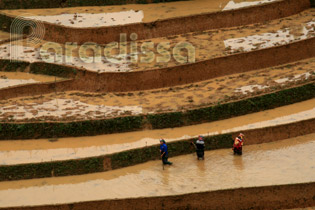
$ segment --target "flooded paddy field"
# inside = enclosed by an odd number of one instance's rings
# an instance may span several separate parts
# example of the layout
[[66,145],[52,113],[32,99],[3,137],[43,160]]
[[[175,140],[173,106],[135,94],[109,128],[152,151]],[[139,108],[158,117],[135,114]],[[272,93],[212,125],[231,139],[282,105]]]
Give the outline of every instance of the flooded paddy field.
[[51,82],[58,81],[62,80],[62,78],[51,76],[35,74],[33,74],[22,72],[1,72],[0,70],[0,89],[19,85],[30,84],[46,82]]
[[4,182],[0,182],[0,207],[27,206],[55,204],[69,203],[83,201],[91,201],[107,199],[176,195],[187,193],[210,191],[243,187],[264,186],[297,183],[315,182],[315,156],[313,155],[315,150],[315,134],[308,135],[276,142],[265,144],[244,146],[244,154],[241,156],[233,156],[231,149],[225,149],[205,152],[205,161],[197,161],[195,154],[187,155],[171,158],[173,165],[162,169],[161,161],[153,161],[138,165],[108,172],[67,177],[51,178]]
[[55,24],[71,27],[95,27],[121,25],[142,22],[150,22],[158,20],[184,16],[194,15],[204,13],[215,12],[225,10],[238,9],[250,6],[259,5],[276,1],[277,0],[198,0],[193,0],[191,1],[182,1],[153,4],[134,4],[111,6],[79,7],[67,8],[45,9],[39,9],[3,10],[0,12],[12,16],[22,16]]
[[0,30],[0,43],[10,39],[10,33],[5,32]]
[[0,165],[7,165],[27,163],[47,162],[51,161],[75,159],[89,157],[111,154],[132,149],[144,147],[158,144],[161,136],[168,142],[176,141],[196,137],[201,134],[205,136],[234,132],[286,124],[315,118],[315,99],[310,100],[261,112],[214,122],[176,128],[171,129],[151,130],[122,133],[86,137],[60,138],[53,142],[48,139],[20,140],[0,141]]
[[[64,46],[60,44],[61,50],[56,49],[53,51],[45,51],[42,46],[47,42],[43,41],[34,45],[26,40],[12,43],[16,48],[17,52],[15,56],[17,60],[22,60],[31,62],[40,61],[50,62],[62,64],[97,72],[124,72],[148,70],[176,66],[182,64],[188,55],[195,61],[201,61],[220,57],[239,53],[246,52],[278,46],[314,37],[315,35],[315,9],[311,8],[299,14],[284,18],[267,22],[263,24],[259,24],[249,25],[225,29],[213,30],[185,34],[169,37],[155,38],[141,41],[139,40],[135,42],[137,46],[136,50],[131,50],[131,41],[126,44],[126,55],[119,53],[119,50],[114,49],[104,56],[105,46],[101,45],[101,54],[96,56],[92,61],[88,63],[79,58],[79,52],[80,46],[73,45],[70,52],[65,53]],[[188,52],[173,52],[173,48],[179,43],[189,43],[189,46],[193,46],[194,50],[194,54],[188,54]],[[7,59],[11,56],[9,52],[9,44],[0,45],[0,59]],[[140,47],[147,42],[152,42],[154,47],[150,50],[154,55],[152,58],[148,54]],[[160,56],[162,52],[164,57],[167,52],[171,53],[169,62],[157,62],[156,57]],[[86,49],[86,59],[90,59],[94,54],[93,50]],[[165,46],[155,47],[160,43],[169,43],[169,47]],[[41,55],[40,51],[45,53]]]
[[[315,59],[311,58],[294,63],[286,64],[286,65],[226,76],[191,84],[161,89],[142,91],[114,93],[94,93],[75,91],[60,92],[38,96],[31,96],[1,100],[0,117],[0,121],[6,121],[8,120],[17,122],[46,120],[51,121],[66,121],[88,119],[101,119],[119,116],[158,113],[162,113],[168,111],[180,111],[214,105],[218,103],[225,103],[250,97],[261,94],[265,94],[273,91],[311,82],[314,81],[315,75],[314,71],[315,67]],[[0,75],[28,75],[29,77],[23,76],[19,79],[28,79],[47,78],[38,74],[34,77],[25,73],[14,73],[2,72]],[[51,80],[55,77],[47,77]]]
[[[26,180],[0,182],[0,209],[14,207],[49,205],[93,201],[161,196],[173,196],[194,193],[229,189],[296,184],[315,182],[315,133],[309,134],[303,133],[303,120],[309,120],[306,127],[311,125],[315,118],[315,98],[305,101],[264,111],[228,119],[188,126],[162,129],[151,129],[150,124],[143,126],[147,130],[94,136],[0,141],[0,165],[5,170],[19,164],[33,164],[34,168],[43,166],[52,161],[63,161],[109,155],[125,151],[159,144],[159,139],[164,138],[167,143],[195,138],[199,135],[209,136],[234,132],[247,132],[242,156],[234,156],[231,149],[220,149],[205,152],[205,160],[199,162],[194,154],[171,157],[172,166],[162,166],[161,160],[153,161],[114,170],[118,166],[105,166],[107,156],[102,164],[111,171],[73,176],[55,177],[55,168],[46,174],[52,178],[38,178]],[[178,66],[189,56],[195,57],[192,62],[204,61],[222,57],[250,52],[290,44],[290,60],[295,62],[247,72],[219,77],[194,83],[166,88],[141,91],[117,92],[51,91],[50,94],[24,96],[0,101],[0,123],[43,122],[72,122],[84,120],[93,120],[190,110],[249,98],[315,82],[315,57],[309,58],[313,53],[312,48],[298,49],[303,55],[293,60],[293,48],[299,44],[291,44],[298,41],[307,40],[299,43],[313,43],[315,35],[315,8],[310,8],[298,14],[270,21],[249,25],[188,33],[179,35],[142,40],[127,34],[132,41],[106,52],[106,45],[99,45],[102,54],[94,52],[90,46],[78,46],[74,43],[67,43],[71,50],[66,52],[66,44],[47,45],[47,40],[38,40],[22,39],[7,43],[10,38],[10,34],[0,31],[0,59],[9,59],[13,58],[24,61],[54,63],[100,73],[145,71]],[[140,23],[148,26],[158,20],[229,10],[275,2],[278,0],[193,0],[153,4],[136,4],[109,6],[44,9],[2,10],[0,13],[12,16],[20,16],[63,26],[76,30],[93,27],[108,27]],[[4,92],[8,88],[20,85],[51,82],[65,80],[58,77],[30,74],[27,67],[24,72],[0,72],[0,88]],[[266,140],[271,135],[264,130],[273,130],[274,142],[260,144],[258,133],[262,131]],[[193,46],[194,52],[173,50],[178,43]],[[157,57],[169,51],[171,56],[167,62],[158,62]],[[153,47],[144,51],[143,46],[151,41]],[[285,138],[289,136],[303,135],[295,138],[276,141]],[[153,60],[147,55],[147,50],[154,54]],[[315,210],[315,207],[310,207],[296,210]],[[278,55],[280,59],[289,53],[281,51],[283,55]],[[267,128],[281,125],[281,129]],[[168,44],[159,47],[160,42]],[[116,163],[109,158],[109,164]],[[287,133],[279,133],[287,128]],[[15,49],[13,56],[11,46]]]

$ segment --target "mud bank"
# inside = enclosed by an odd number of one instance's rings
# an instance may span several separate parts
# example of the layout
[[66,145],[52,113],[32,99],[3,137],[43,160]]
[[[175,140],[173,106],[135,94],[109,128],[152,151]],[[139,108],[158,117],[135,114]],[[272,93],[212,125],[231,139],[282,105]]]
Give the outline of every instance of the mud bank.
[[287,89],[272,93],[229,103],[219,104],[213,106],[190,110],[183,112],[173,112],[122,117],[97,120],[84,121],[62,122],[44,122],[34,123],[30,122],[20,123],[11,123],[9,122],[0,124],[2,131],[0,134],[0,139],[26,139],[43,138],[77,136],[91,136],[103,134],[132,131],[146,129],[154,129],[180,127],[186,125],[199,124],[203,122],[209,122],[261,111],[278,107],[295,103],[314,98],[315,90],[314,82],[303,86]]
[[[103,156],[62,161],[55,161],[44,163],[24,164],[4,166],[0,166],[0,181],[30,179],[48,177],[53,177],[75,175],[102,172],[134,165],[146,162],[151,160],[155,160],[159,158],[159,146],[153,145]],[[240,132],[246,133],[246,145],[266,143],[280,140],[287,139],[314,133],[315,129],[314,125],[315,119],[311,119],[292,123],[269,127],[246,130],[235,131],[231,133],[211,136],[205,138],[206,144],[206,150],[209,150],[225,148],[232,148],[233,140]],[[196,139],[194,138],[184,140],[171,142],[168,144],[170,156],[171,157],[192,153],[195,152],[190,143]]]
[[9,98],[19,97],[35,95],[40,95],[53,92],[60,91],[71,90],[73,85],[74,80],[72,79],[66,79],[68,80],[52,82],[47,82],[31,84],[25,84],[12,87],[1,88],[0,91],[0,100],[5,100]]
[[159,197],[140,198],[132,199],[120,199],[78,203],[59,205],[51,205],[35,207],[26,207],[4,208],[8,210],[61,210],[83,210],[87,209],[104,210],[129,209],[129,210],[136,209],[150,210],[167,209],[173,210],[178,209],[198,209],[203,210],[209,208],[221,210],[227,209],[231,210],[248,209],[264,209],[268,210],[289,208],[307,207],[315,204],[313,196],[315,193],[315,182],[307,183],[283,185],[278,185],[263,187],[240,188],[238,189],[212,191],[208,192],[187,194],[186,195]]
[[180,65],[172,67],[142,71],[133,72],[115,73],[108,72],[99,74],[87,71],[81,72],[83,71],[78,72],[78,79],[76,84],[81,84],[74,87],[78,90],[82,90],[94,92],[112,92],[135,91],[161,88],[192,83],[227,75],[255,70],[274,66],[281,65],[299,60],[314,57],[315,55],[315,38],[311,38],[305,40],[296,42],[286,45],[259,50],[245,53],[241,53],[229,56],[212,59],[184,65]]
[[[279,90],[287,88],[291,88],[298,85],[306,84],[310,81],[315,81],[315,65],[315,57],[305,60],[280,66],[263,69],[239,74],[235,74],[216,78],[196,83],[168,88],[154,90],[118,93],[95,93],[79,91],[70,91],[62,92],[58,91],[53,93],[42,95],[39,97],[30,96],[18,98],[12,98],[6,101],[0,101],[2,107],[11,106],[17,107],[23,112],[29,103],[41,104],[56,99],[66,99],[79,101],[90,105],[119,106],[141,106],[144,114],[164,113],[170,111],[177,111],[186,110],[213,105],[219,101],[222,103],[227,103],[234,100],[242,100],[246,98],[257,96],[259,94],[266,94],[272,91]],[[57,121],[72,121],[77,119],[65,116]],[[32,121],[45,120],[47,121],[52,119],[34,117]],[[12,116],[16,112],[12,109]],[[0,116],[4,116],[2,112]]]
[[[217,77],[240,73],[281,65],[315,56],[315,37],[281,46],[280,46],[243,53],[236,54],[224,57],[201,61],[195,63],[175,66],[171,67],[144,71],[128,72],[112,72],[98,73],[76,68],[48,63],[40,62],[31,63],[31,70],[33,67],[35,73],[52,74],[58,76],[64,74],[71,77],[75,74],[75,79],[71,85],[66,87],[60,86],[60,91],[75,90],[91,92],[113,92],[136,91],[161,88],[170,87],[192,83],[215,78]],[[22,86],[18,91],[11,90],[13,93],[0,91],[0,99],[6,99],[10,98],[12,93],[15,97],[24,95],[19,95],[20,92],[27,93],[32,96],[34,92],[31,87],[25,86],[24,91]],[[39,87],[37,94],[45,94],[50,92],[44,88],[42,93]],[[27,62],[23,62],[24,68],[30,64]],[[51,88],[50,93],[56,91]],[[20,68],[13,66],[9,68]],[[45,68],[44,73],[41,69]],[[1,61],[6,63],[6,60]]]
[[[129,34],[136,32],[138,36],[138,39],[145,39],[175,35],[198,31],[244,25],[262,22],[296,14],[310,7],[310,0],[282,0],[261,5],[248,7],[236,10],[229,10],[213,13],[209,13],[173,18],[146,23],[139,23],[120,26],[91,28],[85,29],[71,28],[48,23],[44,22],[45,31],[46,31],[44,39],[50,41],[61,43],[72,42],[77,42],[78,44],[82,44],[86,42],[94,42],[100,44],[109,43],[113,41],[120,42],[120,34],[123,33]],[[2,30],[9,31],[11,23],[15,17],[0,13],[0,25]]]
[[0,141],[0,165],[11,165],[37,163],[56,161],[61,161],[107,155],[147,146],[158,145],[161,135],[168,142],[180,141],[199,137],[197,135],[209,136],[247,130],[286,124],[292,123],[315,118],[315,99],[314,99],[266,111],[261,112],[209,123],[170,129],[149,130],[116,134],[82,137],[59,138],[52,142],[50,139],[32,139],[25,141],[21,140],[11,141]]

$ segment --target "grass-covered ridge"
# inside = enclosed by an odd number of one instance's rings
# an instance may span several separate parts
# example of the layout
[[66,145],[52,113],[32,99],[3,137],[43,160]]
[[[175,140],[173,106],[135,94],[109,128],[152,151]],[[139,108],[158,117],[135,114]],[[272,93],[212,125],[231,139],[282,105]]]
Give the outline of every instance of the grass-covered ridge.
[[208,107],[195,109],[182,112],[177,112],[121,117],[108,119],[84,121],[66,122],[55,122],[17,123],[4,122],[0,123],[0,140],[19,139],[49,138],[58,137],[66,137],[89,136],[139,130],[150,127],[154,129],[169,128],[197,124],[219,120],[266,110],[307,100],[315,97],[315,82],[305,85],[288,89],[282,90],[272,93],[242,100]]
[[178,0],[53,0],[55,1],[47,0],[0,0],[0,9],[28,9],[49,8],[59,8],[68,7],[89,6],[100,6],[115,5],[136,4],[158,3],[163,2],[167,2],[180,1]]
[[[65,176],[101,172],[120,168],[142,163],[152,160],[156,160],[160,158],[159,149],[159,145],[152,146],[121,152],[110,155],[74,160],[59,161],[43,163],[27,164],[8,166],[0,166],[0,181],[15,180],[39,178],[57,176]],[[206,150],[225,148],[231,147],[233,140],[231,134],[225,134],[205,138],[206,143]],[[190,142],[196,139],[191,139],[187,140],[168,143],[169,150],[171,157],[191,153],[195,151]]]
[[[76,159],[56,161],[40,163],[34,163],[14,165],[7,165],[0,166],[0,181],[27,179],[60,176],[76,175],[83,174],[101,172],[130,166],[143,163],[148,161],[161,159],[160,158],[158,139],[155,145],[141,147],[106,155],[102,155],[95,157],[89,157],[81,159]],[[233,143],[233,137],[237,136],[239,132],[245,132],[249,140],[246,144],[256,144],[296,137],[302,135],[314,133],[315,129],[313,125],[315,119],[310,119],[286,124],[247,130],[237,131],[225,134],[221,134],[205,137],[206,146],[205,150],[210,150],[226,148],[231,148]],[[196,152],[195,149],[191,144],[191,142],[197,140],[194,138],[168,142],[169,155],[172,157]],[[287,134],[283,135],[283,130],[290,130]],[[262,136],[262,138],[256,137],[258,136]]]
[[19,61],[15,62],[10,60],[0,59],[0,69],[1,71],[14,72],[18,71],[23,72],[25,72],[29,66],[29,73],[37,74],[41,74],[51,76],[55,76],[65,78],[74,78],[77,73],[77,69],[71,67],[54,64],[53,63],[37,62],[31,63],[23,61]]

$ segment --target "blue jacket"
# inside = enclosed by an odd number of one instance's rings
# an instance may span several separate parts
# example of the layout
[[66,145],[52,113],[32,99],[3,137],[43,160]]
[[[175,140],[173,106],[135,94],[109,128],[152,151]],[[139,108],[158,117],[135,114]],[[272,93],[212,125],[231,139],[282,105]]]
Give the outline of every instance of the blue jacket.
[[169,155],[168,154],[168,149],[166,144],[163,144],[161,145],[160,146],[161,153],[162,155],[165,151],[165,156]]

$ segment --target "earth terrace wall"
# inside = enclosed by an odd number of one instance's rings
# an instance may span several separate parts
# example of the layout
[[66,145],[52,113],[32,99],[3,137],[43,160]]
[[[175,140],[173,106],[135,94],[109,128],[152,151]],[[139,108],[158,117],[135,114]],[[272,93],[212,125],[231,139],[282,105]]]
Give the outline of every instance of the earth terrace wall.
[[163,2],[167,2],[178,1],[180,0],[53,0],[55,1],[47,0],[0,0],[0,9],[26,9],[47,8],[59,8],[68,7],[89,6],[103,6],[112,5],[137,4],[158,3]]
[[125,72],[120,73],[116,72],[97,73],[88,71],[79,71],[77,77],[78,81],[75,89],[79,90],[96,92],[112,92],[135,91],[162,88],[192,83],[237,73],[241,73],[264,68],[281,65],[285,64],[303,59],[310,58],[315,56],[315,37],[281,46],[279,46],[243,53],[234,54],[228,56],[211,59],[188,64],[158,69],[154,69],[145,71]]
[[119,209],[138,210],[180,210],[184,209],[189,210],[202,210],[206,209],[227,210],[225,209],[234,210],[244,209],[259,210],[289,209],[296,208],[305,208],[315,205],[315,182],[310,182],[308,183],[302,183],[282,185],[251,187],[240,188],[220,190],[169,196],[130,198],[95,201],[74,203],[70,204],[51,205],[34,207],[25,207],[5,208],[8,210],[83,210],[89,209],[98,210],[115,210]]
[[69,67],[63,66],[47,63],[31,63],[23,61],[16,62],[12,62],[9,60],[0,60],[0,71],[13,72],[19,71],[22,72],[28,72],[34,74],[42,74],[46,75],[60,77],[65,79],[61,81],[51,82],[44,82],[32,84],[18,85],[18,86],[3,88],[0,89],[0,100],[5,100],[10,98],[28,96],[33,95],[31,96],[38,95],[47,94],[47,93],[64,91],[72,89],[74,80],[77,70],[73,68]]
[[[0,60],[0,69],[7,71],[24,71],[30,65],[30,73],[42,74],[75,79],[71,85],[65,86],[61,85],[57,86],[57,90],[63,91],[74,90],[92,92],[117,92],[136,91],[169,87],[197,82],[231,74],[246,72],[259,69],[286,64],[292,62],[313,57],[315,56],[315,37],[281,46],[279,46],[243,53],[235,54],[189,64],[182,65],[159,69],[154,69],[145,71],[125,72],[111,72],[99,73],[72,67],[48,63],[40,62],[30,63],[26,62],[12,63],[8,60]],[[0,100],[15,97],[28,95],[34,95],[34,91],[38,94],[44,94],[49,93],[49,89],[45,88],[41,89],[36,87],[35,91],[29,86],[20,86],[19,91],[15,91],[13,95],[8,91],[0,91]],[[53,87],[50,92],[56,91]]]
[[[86,28],[79,28],[67,27],[48,23],[44,23],[46,31],[44,39],[50,41],[61,43],[72,42],[77,42],[78,44],[82,44],[86,42],[94,42],[98,44],[102,44],[109,43],[113,41],[120,41],[120,34],[125,33],[129,35],[132,33],[137,33],[139,39],[147,39],[157,37],[162,37],[212,29],[238,26],[262,22],[280,18],[296,14],[310,7],[310,0],[280,0],[280,1],[268,3],[263,5],[253,6],[235,10],[224,11],[187,16],[173,18],[146,23],[138,23],[118,26]],[[0,29],[10,32],[11,23],[15,17],[6,15],[0,13]]]
[[[72,160],[58,161],[48,162],[44,163],[24,164],[5,166],[0,166],[0,181],[16,180],[49,177],[53,177],[75,175],[100,172],[126,167],[146,162],[152,160],[156,160],[160,158],[159,149],[159,145],[153,145],[103,156]],[[231,133],[205,137],[206,149],[207,150],[226,148],[231,148],[233,144],[233,139],[241,132],[245,133],[246,137],[245,144],[247,145],[265,143],[286,139],[309,134],[315,132],[315,119],[311,119],[287,124],[269,127],[246,130],[243,130]],[[192,153],[195,151],[190,142],[197,140],[192,138],[179,141],[168,142],[169,156],[172,157]]]
[[31,96],[38,96],[44,94],[48,94],[52,92],[59,92],[63,91],[70,90],[73,85],[74,80],[72,79],[69,79],[60,81],[52,82],[45,82],[29,84],[19,85],[11,87],[3,88],[0,89],[0,100],[5,100],[11,98],[27,96],[33,95]]
[[295,103],[314,98],[315,96],[315,82],[301,86],[283,90],[272,93],[223,104],[218,103],[217,105],[180,112],[175,112],[121,117],[97,120],[65,122],[33,122],[16,123],[8,121],[0,123],[0,140],[19,139],[49,138],[64,137],[89,136],[139,130],[147,128],[156,129],[178,127],[188,125],[199,124],[203,122],[209,122],[224,119],[274,108]]

